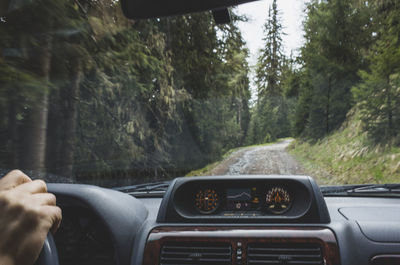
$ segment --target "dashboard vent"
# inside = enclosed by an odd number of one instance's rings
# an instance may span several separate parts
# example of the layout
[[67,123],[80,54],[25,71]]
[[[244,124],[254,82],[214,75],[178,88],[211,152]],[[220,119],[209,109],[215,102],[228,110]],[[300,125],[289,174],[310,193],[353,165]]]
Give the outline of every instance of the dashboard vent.
[[324,264],[322,255],[321,246],[317,244],[261,244],[258,243],[254,244],[248,244],[248,265],[273,264],[283,264],[287,265],[291,264],[310,265],[320,265]]
[[200,242],[167,242],[162,246],[161,250],[160,261],[160,265],[231,265],[231,245],[229,244],[212,243],[208,242],[204,243]]

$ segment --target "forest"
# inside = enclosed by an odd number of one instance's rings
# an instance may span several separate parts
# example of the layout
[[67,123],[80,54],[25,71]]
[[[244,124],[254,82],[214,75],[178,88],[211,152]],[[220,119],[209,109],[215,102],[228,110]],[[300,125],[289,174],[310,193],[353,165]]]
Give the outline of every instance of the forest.
[[360,113],[364,129],[373,144],[400,145],[400,82],[400,2],[393,0],[384,1],[376,0],[370,1],[350,0],[330,0],[324,1],[312,0],[306,5],[304,26],[304,44],[300,49],[300,54],[296,59],[284,56],[282,50],[282,36],[283,32],[275,0],[269,12],[269,18],[265,25],[265,48],[261,51],[256,70],[256,78],[258,93],[258,102],[252,110],[252,117],[250,125],[250,142],[259,143],[289,135],[315,141],[324,137],[339,129],[350,111]]
[[[237,15],[235,9],[231,9],[232,23],[217,26],[210,12],[199,13],[176,17],[134,21],[124,18],[118,2],[113,0],[54,0],[14,1],[8,0],[0,4],[0,169],[18,168],[28,170],[31,174],[64,176],[67,181],[113,186],[167,179],[178,176],[217,160],[228,150],[235,147],[270,142],[282,137],[290,136],[312,141],[324,138],[339,128],[350,112],[358,112],[371,143],[400,146],[400,3],[395,0],[309,0],[304,11],[304,44],[297,57],[286,56],[283,52],[281,16],[276,1],[266,10],[268,18],[264,25],[264,47],[260,50],[255,72],[255,81],[250,79],[249,52],[238,26],[238,21],[247,21],[246,17]],[[256,102],[251,102],[251,84],[252,80],[257,88]]]

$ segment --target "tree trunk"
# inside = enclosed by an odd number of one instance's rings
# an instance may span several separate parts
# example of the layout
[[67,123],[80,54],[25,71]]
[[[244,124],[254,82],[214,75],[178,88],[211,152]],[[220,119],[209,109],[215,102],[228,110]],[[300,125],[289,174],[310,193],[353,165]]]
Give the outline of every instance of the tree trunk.
[[[47,124],[48,104],[48,87],[44,87],[37,97],[37,101],[32,105],[28,111],[23,133],[23,138],[20,157],[21,157],[20,165],[22,169],[40,170],[41,172],[45,172],[45,161],[46,139]],[[39,42],[38,48],[33,52],[32,65],[34,67],[33,71],[40,77],[42,78],[44,86],[48,83],[50,70],[52,37],[47,35],[42,38]]]
[[65,89],[64,98],[66,105],[64,111],[65,115],[65,119],[64,138],[61,158],[61,162],[63,166],[60,173],[65,176],[72,177],[73,175],[74,160],[74,156],[76,141],[76,133],[78,113],[79,94],[80,90],[80,84],[82,77],[82,69],[78,58],[74,60],[76,61],[72,63],[72,68],[70,71],[70,77],[71,83],[70,87]]
[[[15,92],[13,96],[10,97],[10,101],[8,107],[8,125],[7,123],[8,131],[8,135],[7,137],[9,142],[8,147],[10,151],[10,156],[7,165],[10,168],[16,168],[17,164],[17,146],[18,138],[17,123],[16,114],[17,116],[16,105],[17,103],[14,97],[15,96]],[[13,95],[12,91],[11,90],[13,89],[10,89],[10,95]]]
[[242,126],[242,99],[240,98],[236,98],[237,106],[237,124],[238,124],[240,129],[242,130],[243,129]]
[[62,114],[61,107],[61,93],[60,89],[54,89],[49,95],[49,102],[48,109],[49,107],[47,131],[46,139],[47,137],[46,150],[46,167],[49,172],[53,173],[57,173],[60,166],[60,152],[63,142],[64,141],[60,140],[63,133],[63,123],[59,121],[63,121],[61,114]]
[[387,109],[388,127],[388,137],[391,137],[393,134],[393,116],[392,103],[391,92],[391,88],[390,79],[388,75],[387,80],[386,97],[387,105]]
[[327,97],[326,114],[326,134],[328,134],[330,130],[329,122],[330,108],[330,101],[331,85],[331,78],[329,75],[328,82],[328,86]]

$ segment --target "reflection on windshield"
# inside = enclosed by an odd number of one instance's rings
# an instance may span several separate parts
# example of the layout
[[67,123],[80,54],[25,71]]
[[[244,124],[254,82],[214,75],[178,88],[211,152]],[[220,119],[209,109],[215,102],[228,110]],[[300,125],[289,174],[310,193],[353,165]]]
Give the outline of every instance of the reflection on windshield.
[[[400,5],[395,0],[385,1],[334,0],[330,1],[311,0],[306,6],[304,25],[304,44],[296,58],[283,53],[281,14],[274,0],[266,11],[268,18],[264,25],[263,45],[255,67],[248,64],[249,52],[237,24],[247,19],[232,9],[232,23],[217,26],[209,12],[170,18],[135,21],[124,19],[118,2],[113,0],[89,1],[44,0],[26,1],[8,0],[0,5],[0,136],[0,169],[20,168],[35,176],[47,177],[54,181],[83,182],[109,186],[117,186],[169,179],[177,176],[206,174],[312,174],[319,183],[332,184],[397,181],[400,176],[400,44]],[[271,146],[263,145],[286,137],[295,137]],[[243,149],[233,149],[241,146],[251,146]]]

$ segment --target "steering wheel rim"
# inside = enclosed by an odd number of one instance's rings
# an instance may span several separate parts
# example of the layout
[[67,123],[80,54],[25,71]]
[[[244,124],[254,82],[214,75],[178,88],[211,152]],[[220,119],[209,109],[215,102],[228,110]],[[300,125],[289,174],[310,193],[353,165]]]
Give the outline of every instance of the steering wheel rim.
[[36,262],[35,261],[35,265],[59,265],[59,260],[55,242],[53,237],[51,233],[49,233],[45,241],[41,252]]

